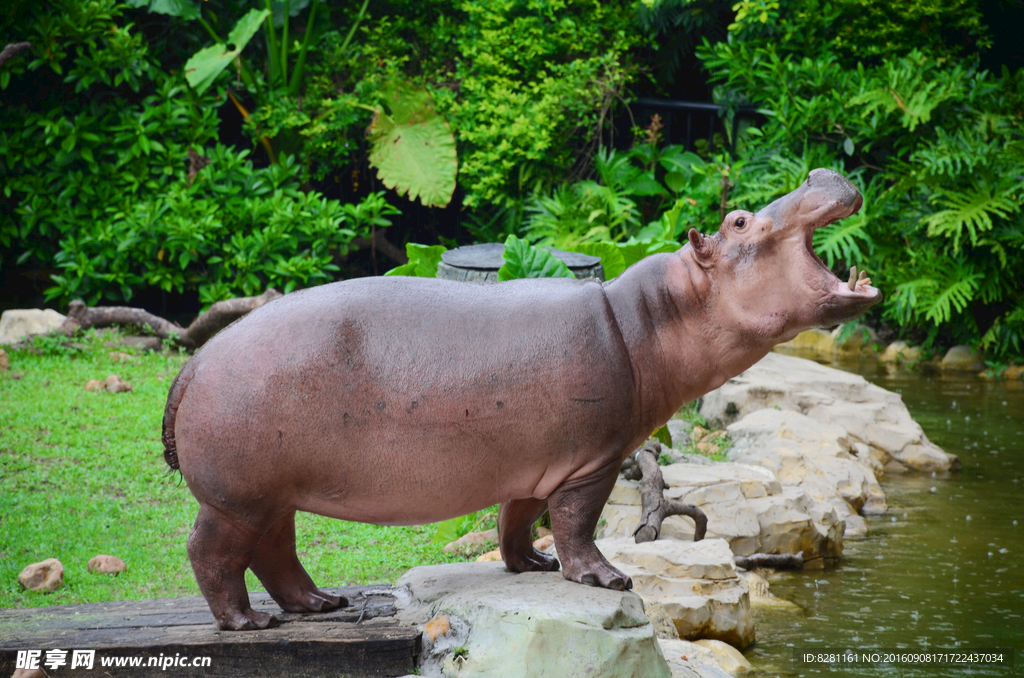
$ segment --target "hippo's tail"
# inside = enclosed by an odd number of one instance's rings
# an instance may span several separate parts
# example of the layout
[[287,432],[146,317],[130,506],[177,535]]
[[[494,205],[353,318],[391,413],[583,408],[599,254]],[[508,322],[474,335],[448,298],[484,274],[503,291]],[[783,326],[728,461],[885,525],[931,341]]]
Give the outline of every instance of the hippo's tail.
[[164,447],[164,458],[171,470],[181,470],[177,454],[175,435],[175,421],[178,408],[194,372],[194,361],[190,361],[179,373],[172,383],[165,408],[162,425],[162,440]]

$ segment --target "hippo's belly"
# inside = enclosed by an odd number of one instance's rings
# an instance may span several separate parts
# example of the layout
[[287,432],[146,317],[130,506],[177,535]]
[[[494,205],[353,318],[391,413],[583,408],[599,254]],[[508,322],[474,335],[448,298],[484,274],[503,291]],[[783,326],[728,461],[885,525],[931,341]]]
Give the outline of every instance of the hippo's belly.
[[432,280],[375,278],[330,285],[283,297],[219,334],[196,357],[196,370],[179,407],[175,427],[182,472],[199,501],[237,508],[238,502],[264,502],[350,520],[386,524],[413,524],[453,517],[511,498],[545,497],[567,478],[585,475],[608,463],[636,438],[632,378],[628,359],[599,285],[560,281],[477,285]]

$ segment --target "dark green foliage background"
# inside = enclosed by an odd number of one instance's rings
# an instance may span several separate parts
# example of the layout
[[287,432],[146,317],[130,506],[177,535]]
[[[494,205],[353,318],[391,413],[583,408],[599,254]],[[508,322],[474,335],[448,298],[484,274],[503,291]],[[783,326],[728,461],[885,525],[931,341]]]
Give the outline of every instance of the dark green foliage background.
[[[831,167],[852,177],[867,198],[862,214],[816,233],[816,249],[842,277],[852,264],[868,271],[887,297],[868,322],[936,349],[956,343],[974,343],[1001,362],[1024,354],[1024,260],[1024,76],[1017,62],[985,72],[997,51],[980,0],[882,2],[845,0],[678,0],[597,2],[593,0],[399,0],[322,6],[310,22],[311,0],[292,1],[289,38],[296,46],[309,35],[311,50],[296,93],[266,79],[270,42],[259,32],[243,52],[253,74],[229,67],[201,97],[189,89],[181,72],[188,58],[265,0],[117,4],[114,0],[15,0],[2,25],[8,41],[31,40],[32,50],[0,67],[0,270],[27,270],[49,281],[47,299],[60,305],[76,297],[122,303],[155,290],[195,296],[201,304],[274,286],[288,290],[393,267],[370,258],[369,239],[384,227],[392,244],[456,245],[518,237],[534,243],[575,249],[681,239],[690,226],[713,232],[724,209],[757,208],[798,185],[815,166]],[[422,209],[383,189],[367,162],[366,130],[385,86],[397,77],[426,88],[454,133],[460,158],[456,200],[448,209]],[[670,147],[653,121],[629,121],[626,107],[636,93],[700,92],[693,75],[700,74],[730,122],[739,106],[755,106],[765,117],[757,126],[741,120],[736,139],[718,138],[715,151]],[[284,3],[274,0],[275,32],[284,31]],[[1007,0],[992,17],[1023,9],[1018,0]],[[176,15],[148,12],[150,6],[177,6]],[[195,174],[190,152],[209,162]],[[271,163],[264,147],[272,147],[280,164]]]

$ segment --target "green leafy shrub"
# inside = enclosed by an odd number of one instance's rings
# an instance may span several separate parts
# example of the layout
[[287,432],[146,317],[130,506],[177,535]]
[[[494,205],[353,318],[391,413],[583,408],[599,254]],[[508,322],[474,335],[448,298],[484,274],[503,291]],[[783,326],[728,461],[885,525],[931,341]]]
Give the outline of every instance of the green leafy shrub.
[[[344,205],[314,192],[302,192],[302,167],[290,156],[266,169],[254,169],[247,152],[219,144],[217,109],[224,96],[214,88],[198,96],[178,76],[163,74],[130,24],[118,27],[122,6],[101,0],[88,3],[45,3],[36,14],[22,16],[19,26],[34,45],[30,54],[4,65],[2,83],[11,102],[0,110],[5,132],[0,138],[0,175],[8,208],[0,213],[0,245],[19,259],[57,270],[49,298],[127,301],[142,287],[156,287],[169,291],[198,290],[203,304],[232,296],[257,294],[270,285],[286,290],[331,281],[353,238],[391,223],[387,216],[398,213],[376,192],[354,205]],[[39,98],[21,96],[46,69],[62,74],[79,96],[66,96],[59,83],[39,89]]]
[[299,189],[298,168],[290,156],[280,164],[255,171],[246,154],[219,145],[211,151],[211,165],[198,172],[191,186],[182,180],[152,192],[95,223],[92,229],[63,237],[56,262],[63,270],[50,294],[64,298],[81,297],[93,302],[103,297],[130,299],[134,289],[151,285],[171,292],[197,288],[204,305],[229,297],[256,295],[272,285],[286,291],[331,281],[338,267],[333,260],[348,253],[348,245],[356,235],[368,236],[370,224],[391,225],[384,215],[396,213],[379,194],[371,194],[358,206],[345,205]]

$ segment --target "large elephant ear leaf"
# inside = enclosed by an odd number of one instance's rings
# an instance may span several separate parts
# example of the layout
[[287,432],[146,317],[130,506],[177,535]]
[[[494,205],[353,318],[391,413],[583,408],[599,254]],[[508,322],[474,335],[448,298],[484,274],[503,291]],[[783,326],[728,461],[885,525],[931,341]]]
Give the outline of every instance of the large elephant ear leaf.
[[581,244],[572,248],[572,251],[594,256],[600,257],[604,273],[605,280],[611,280],[618,276],[626,267],[625,259],[622,253],[614,243],[605,241],[606,242],[588,243]]
[[253,9],[241,18],[228,36],[228,44],[217,44],[203,49],[194,54],[185,65],[185,73],[188,83],[200,94],[210,87],[222,71],[241,54],[243,49],[259,29],[262,23],[270,14],[267,10],[257,10]]
[[503,255],[504,263],[498,271],[498,281],[528,278],[563,277],[571,278],[575,277],[565,263],[555,257],[549,252],[541,248],[535,247],[513,235],[509,235],[505,242]]
[[403,81],[392,81],[385,90],[385,102],[391,115],[379,112],[375,115],[367,132],[372,145],[369,161],[378,170],[377,177],[390,189],[413,200],[419,198],[424,206],[445,207],[450,201],[455,189],[458,164],[454,137],[448,124],[434,109],[433,101],[428,91]]

